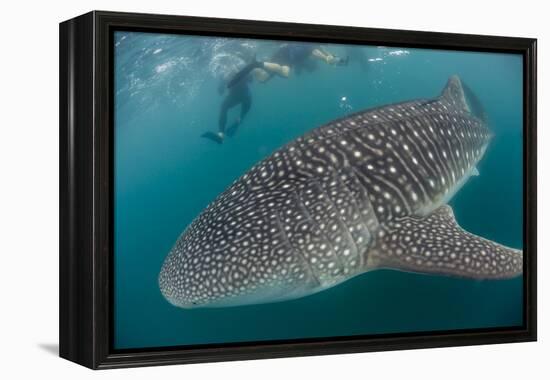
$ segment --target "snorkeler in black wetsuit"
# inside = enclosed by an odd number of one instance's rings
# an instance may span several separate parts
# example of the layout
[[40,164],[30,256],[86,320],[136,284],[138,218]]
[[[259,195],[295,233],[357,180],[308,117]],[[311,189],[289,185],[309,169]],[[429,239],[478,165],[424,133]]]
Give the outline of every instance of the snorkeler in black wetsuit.
[[[255,59],[234,75],[228,82],[226,86],[228,93],[221,106],[219,115],[218,132],[206,132],[201,136],[222,144],[226,135],[232,136],[249,111],[251,106],[252,101],[249,87],[249,83],[252,79],[251,74],[260,82],[265,82],[275,75],[288,77],[292,67],[298,73],[304,69],[311,72],[315,69],[315,63],[308,59],[311,57],[316,58],[324,61],[329,64],[339,65],[343,65],[347,64],[347,58],[343,59],[336,56],[325,51],[317,45],[309,43],[289,43],[281,46],[272,56],[269,61],[261,62]],[[239,119],[226,130],[227,116],[229,109],[241,104],[241,110]]]
[[[218,131],[217,133],[209,131],[201,135],[220,144],[224,141],[226,134],[230,136],[233,135],[237,127],[243,120],[251,108],[252,98],[250,93],[249,84],[251,78],[248,71],[245,76],[240,73],[244,70],[242,70],[237,74],[241,75],[235,81],[235,76],[230,82],[231,86],[223,84],[222,85],[221,91],[225,91],[225,87],[227,87],[227,94],[223,101],[219,112],[218,125]],[[231,125],[226,132],[227,114],[230,109],[239,105],[241,106],[240,115],[236,122]]]
[[328,64],[335,65],[346,65],[348,61],[347,57],[344,59],[327,52],[317,45],[310,43],[288,43],[281,46],[271,57],[268,61],[263,62],[259,62],[255,60],[238,72],[228,84],[229,89],[242,78],[252,72],[258,81],[265,82],[272,78],[275,74],[284,77],[288,77],[291,68],[299,74],[303,70],[310,72],[314,71],[316,67],[316,62],[308,58],[312,57],[324,61]]

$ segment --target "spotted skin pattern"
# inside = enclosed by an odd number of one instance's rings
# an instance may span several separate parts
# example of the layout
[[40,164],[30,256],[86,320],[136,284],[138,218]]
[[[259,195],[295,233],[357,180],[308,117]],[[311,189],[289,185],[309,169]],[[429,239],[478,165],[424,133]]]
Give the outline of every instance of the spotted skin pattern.
[[171,304],[184,308],[233,306],[289,300],[312,294],[336,285],[366,271],[382,267],[408,271],[485,279],[508,278],[522,274],[522,251],[508,248],[466,232],[457,225],[451,210],[446,204],[471,175],[477,173],[475,166],[482,157],[492,136],[485,123],[470,113],[458,76],[452,76],[439,97],[405,102],[368,110],[328,123],[289,143],[253,167],[213,201],[184,231],[165,260],[159,276],[160,291]]

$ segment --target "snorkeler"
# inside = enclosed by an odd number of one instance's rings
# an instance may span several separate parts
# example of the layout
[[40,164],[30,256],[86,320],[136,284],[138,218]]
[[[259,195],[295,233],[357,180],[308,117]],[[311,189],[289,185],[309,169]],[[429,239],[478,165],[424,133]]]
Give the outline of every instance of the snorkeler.
[[[226,135],[232,136],[236,130],[237,126],[241,123],[251,108],[251,104],[252,100],[249,87],[249,83],[252,78],[248,75],[242,75],[242,70],[237,74],[241,74],[237,81],[235,77],[229,82],[232,83],[232,87],[226,86],[224,82],[220,88],[220,92],[224,92],[226,87],[228,88],[228,92],[221,105],[218,120],[218,132],[206,132],[201,136],[222,144]],[[241,106],[239,118],[226,131],[227,115],[229,109],[239,105]]]
[[[261,62],[255,60],[238,72],[228,84],[229,89],[242,78],[252,72],[255,79],[261,82],[266,82],[274,76],[289,77],[291,68],[299,74],[303,70],[310,72],[314,71],[316,67],[315,60],[320,60],[331,65],[346,65],[348,61],[347,57],[344,59],[328,52],[321,47],[311,43],[288,43],[281,46],[271,57],[268,61]],[[314,58],[314,60],[309,59]]]
[[[307,43],[283,44],[268,61],[262,62],[254,59],[232,77],[222,89],[227,88],[228,92],[221,105],[218,123],[218,132],[206,132],[201,136],[222,144],[226,136],[232,136],[249,111],[251,106],[252,100],[248,83],[252,80],[252,74],[259,82],[265,82],[276,75],[284,77],[289,77],[291,68],[298,73],[305,69],[310,72],[315,69],[315,62],[309,59],[311,57],[325,62],[332,65],[346,65],[348,60],[336,56],[313,44]],[[241,105],[240,118],[226,130],[227,114],[230,108]]]

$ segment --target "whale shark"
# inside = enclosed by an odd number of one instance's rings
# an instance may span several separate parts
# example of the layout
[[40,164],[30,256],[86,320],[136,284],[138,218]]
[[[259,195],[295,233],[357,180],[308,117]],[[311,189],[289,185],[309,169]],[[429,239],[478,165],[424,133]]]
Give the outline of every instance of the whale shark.
[[523,263],[522,250],[510,248],[468,232],[458,225],[448,202],[470,177],[478,174],[476,166],[483,156],[493,136],[485,120],[472,113],[459,76],[451,76],[441,94],[434,98],[407,101],[361,111],[327,123],[288,143],[255,165],[226,189],[183,231],[163,263],[158,280],[161,293],[173,305],[181,308],[224,307],[285,301],[311,295],[342,283],[355,276],[377,269],[391,269],[433,275],[441,275],[475,279],[504,279],[521,275]]

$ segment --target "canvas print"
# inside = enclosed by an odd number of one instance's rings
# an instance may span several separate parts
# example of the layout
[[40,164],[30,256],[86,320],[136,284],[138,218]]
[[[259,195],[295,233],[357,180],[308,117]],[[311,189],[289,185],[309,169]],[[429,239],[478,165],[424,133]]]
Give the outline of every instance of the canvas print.
[[114,349],[128,349],[401,334],[516,327],[523,325],[522,56],[515,54],[152,33],[118,31],[114,33]]

